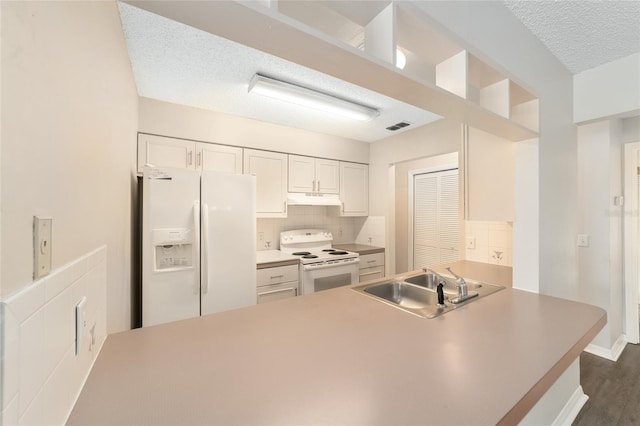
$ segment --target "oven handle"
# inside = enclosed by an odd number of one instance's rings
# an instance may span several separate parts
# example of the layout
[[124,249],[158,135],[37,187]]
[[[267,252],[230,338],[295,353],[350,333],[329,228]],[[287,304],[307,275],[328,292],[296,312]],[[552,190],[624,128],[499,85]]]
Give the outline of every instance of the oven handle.
[[358,265],[360,261],[361,260],[357,258],[355,259],[338,263],[333,263],[325,264],[318,266],[306,265],[302,265],[302,269],[305,271],[312,270],[318,270],[328,268],[333,268],[343,266]]

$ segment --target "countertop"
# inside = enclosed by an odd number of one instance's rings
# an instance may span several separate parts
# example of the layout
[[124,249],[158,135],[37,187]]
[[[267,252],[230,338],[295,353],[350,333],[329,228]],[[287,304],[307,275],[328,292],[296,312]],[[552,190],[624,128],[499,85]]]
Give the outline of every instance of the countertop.
[[[465,425],[516,424],[575,359],[606,323],[606,312],[598,307],[508,288],[432,319],[420,318],[353,291],[349,286],[303,296],[167,324],[109,335],[68,420],[69,425],[280,424],[412,424]],[[456,263],[453,271],[476,271],[494,283],[500,280],[475,262]],[[511,268],[497,267],[497,273]]]
[[261,250],[256,252],[256,257],[257,269],[269,268],[274,267],[282,266],[295,265],[299,264],[299,257],[284,253],[279,250]]
[[361,244],[351,243],[346,244],[338,244],[331,246],[334,248],[354,252],[361,254],[359,255],[364,255],[378,253],[384,253],[385,251],[384,247],[379,247]]

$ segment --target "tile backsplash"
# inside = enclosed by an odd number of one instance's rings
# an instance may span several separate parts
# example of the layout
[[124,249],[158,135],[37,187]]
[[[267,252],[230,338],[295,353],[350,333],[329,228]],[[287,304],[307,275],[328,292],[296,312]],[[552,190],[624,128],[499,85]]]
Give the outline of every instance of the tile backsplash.
[[[106,245],[95,250],[55,270],[50,274],[0,301],[0,333],[2,344],[0,377],[1,381],[1,391],[2,425],[64,424],[81,390],[106,336]],[[76,356],[75,315],[75,305],[86,296],[86,325],[80,351]]]
[[303,229],[307,228],[327,230],[332,233],[334,244],[355,242],[360,230],[362,229],[367,217],[342,217],[330,215],[327,210],[333,207],[319,206],[307,206],[296,205],[288,207],[288,218],[263,218],[257,219],[257,250],[266,250],[279,249],[279,242],[280,232],[297,229]]
[[[466,221],[465,221],[465,256],[466,260],[508,266],[512,266],[512,254],[513,224],[509,222]],[[470,248],[473,244],[476,248]]]

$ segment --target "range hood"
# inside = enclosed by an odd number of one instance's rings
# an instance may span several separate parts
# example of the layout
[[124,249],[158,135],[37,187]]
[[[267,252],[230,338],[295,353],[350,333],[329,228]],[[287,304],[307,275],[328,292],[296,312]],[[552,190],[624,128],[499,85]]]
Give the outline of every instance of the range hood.
[[288,205],[298,205],[321,206],[341,206],[341,202],[339,198],[338,194],[328,194],[306,193],[288,193],[287,199]]

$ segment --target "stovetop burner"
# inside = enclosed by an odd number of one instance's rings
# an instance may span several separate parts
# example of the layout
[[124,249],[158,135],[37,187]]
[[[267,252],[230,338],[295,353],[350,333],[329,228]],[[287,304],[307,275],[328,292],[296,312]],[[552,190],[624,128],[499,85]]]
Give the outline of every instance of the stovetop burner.
[[292,255],[299,256],[306,256],[311,254],[311,253],[307,251],[303,251],[301,252],[296,252],[292,253]]
[[330,252],[327,254],[334,255],[345,255],[349,253],[345,251],[340,251],[334,250]]
[[336,251],[336,249],[330,248],[328,249],[323,249],[322,252],[332,252]]
[[302,256],[302,258],[307,259],[311,259],[318,258],[318,256],[316,255],[309,254]]

